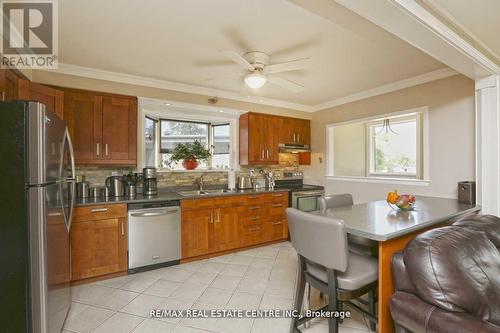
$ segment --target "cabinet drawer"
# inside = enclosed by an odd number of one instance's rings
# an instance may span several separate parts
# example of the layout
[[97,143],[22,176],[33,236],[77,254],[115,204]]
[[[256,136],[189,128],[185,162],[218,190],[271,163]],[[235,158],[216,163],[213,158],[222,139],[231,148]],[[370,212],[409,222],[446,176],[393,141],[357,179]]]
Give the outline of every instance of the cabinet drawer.
[[268,194],[263,193],[261,194],[254,194],[246,195],[245,198],[245,205],[255,205],[264,203],[269,200]]
[[256,204],[254,205],[249,205],[245,206],[244,216],[246,217],[255,216],[265,216],[267,215],[266,210],[266,205],[264,204]]
[[267,208],[268,216],[273,216],[284,217],[285,213],[285,209],[286,209],[288,205],[282,202],[274,202],[276,203],[271,203],[267,204]]
[[256,226],[246,226],[241,229],[242,234],[241,235],[241,246],[244,246],[255,245],[263,242],[263,230],[262,226],[258,225]]
[[267,222],[263,224],[263,240],[266,241],[270,241],[282,239],[284,238],[284,229],[286,222],[281,218],[274,218],[276,219],[271,219]]
[[279,192],[275,193],[269,194],[270,201],[275,202],[284,202],[288,203],[289,197],[289,192]]
[[233,207],[242,206],[244,203],[244,196],[238,195],[234,196],[226,196],[216,197],[213,199],[214,203],[214,206],[218,208],[227,207]]
[[256,215],[252,216],[248,216],[244,217],[244,223],[243,221],[244,226],[253,226],[262,224],[267,218],[266,215]]
[[181,206],[182,210],[193,210],[202,209],[213,208],[214,206],[214,199],[212,198],[202,198],[200,199],[187,199],[181,200]]
[[73,220],[74,222],[83,221],[87,221],[107,219],[118,218],[122,218],[127,216],[127,206],[124,204],[114,204],[112,205],[96,205],[80,207],[76,207],[74,211]]

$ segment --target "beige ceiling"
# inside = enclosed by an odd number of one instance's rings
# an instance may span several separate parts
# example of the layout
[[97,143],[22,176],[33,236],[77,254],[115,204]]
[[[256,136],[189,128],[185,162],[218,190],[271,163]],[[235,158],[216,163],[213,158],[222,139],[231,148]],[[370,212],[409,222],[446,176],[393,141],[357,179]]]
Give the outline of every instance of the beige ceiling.
[[[153,0],[71,0],[59,2],[59,59],[62,63],[229,91],[245,95],[254,94],[264,97],[312,106],[386,84],[444,68],[443,64],[330,0],[314,0],[323,6],[321,16],[285,0],[189,0],[175,1]],[[271,55],[271,64],[306,57],[312,58],[311,66],[305,70],[283,73],[283,77],[298,82],[306,87],[301,93],[293,93],[269,84],[257,91],[244,90],[241,78],[231,76],[242,72],[239,66],[228,61],[220,51],[235,50],[241,53],[252,50],[262,51]]]
[[478,42],[488,49],[496,59],[495,60],[500,64],[500,40],[499,36],[500,28],[500,0],[495,0],[424,0],[443,14],[457,23]]

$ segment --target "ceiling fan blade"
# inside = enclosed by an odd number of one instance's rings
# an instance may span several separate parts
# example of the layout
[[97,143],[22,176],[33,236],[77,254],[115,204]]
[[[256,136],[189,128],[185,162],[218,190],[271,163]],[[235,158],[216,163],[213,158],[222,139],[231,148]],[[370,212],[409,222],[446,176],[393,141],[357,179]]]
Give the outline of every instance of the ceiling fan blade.
[[308,66],[310,61],[310,58],[302,58],[304,59],[299,59],[287,62],[280,63],[266,66],[264,68],[264,73],[266,74],[270,74],[277,73],[302,69]]
[[242,67],[250,71],[256,70],[255,69],[255,67],[246,60],[238,53],[234,51],[228,51],[223,53],[234,62],[238,64]]
[[267,77],[268,81],[276,85],[289,90],[293,92],[297,93],[303,90],[304,88],[303,86],[299,84],[286,79],[275,75],[270,75],[268,76]]

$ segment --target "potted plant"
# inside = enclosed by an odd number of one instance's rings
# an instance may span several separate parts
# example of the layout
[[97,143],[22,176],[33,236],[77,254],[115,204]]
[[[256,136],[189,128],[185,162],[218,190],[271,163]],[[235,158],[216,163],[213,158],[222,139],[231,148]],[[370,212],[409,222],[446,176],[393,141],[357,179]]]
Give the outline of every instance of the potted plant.
[[211,153],[209,149],[204,146],[200,141],[197,140],[192,143],[179,144],[173,149],[172,154],[167,164],[169,167],[173,162],[182,161],[183,167],[187,170],[192,170],[198,168],[198,162],[201,161],[206,160],[211,157]]

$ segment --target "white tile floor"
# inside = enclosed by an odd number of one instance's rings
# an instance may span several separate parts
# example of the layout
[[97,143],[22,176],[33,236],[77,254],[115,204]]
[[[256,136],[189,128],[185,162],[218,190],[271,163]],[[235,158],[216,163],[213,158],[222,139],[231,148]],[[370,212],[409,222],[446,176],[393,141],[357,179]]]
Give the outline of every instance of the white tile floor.
[[[288,241],[245,251],[146,272],[73,287],[73,304],[65,324],[65,332],[93,333],[163,333],[172,332],[200,333],[207,332],[230,333],[234,332],[243,333],[288,333],[290,328],[290,319],[284,318],[235,319],[219,318],[169,318],[153,319],[149,317],[150,310],[157,309],[291,309],[293,305],[294,288],[296,276],[297,260],[296,254]],[[355,312],[351,312],[353,317],[341,323],[340,333],[368,333],[367,321]],[[308,329],[302,329],[306,333],[328,332],[327,320],[318,320],[312,322]]]

